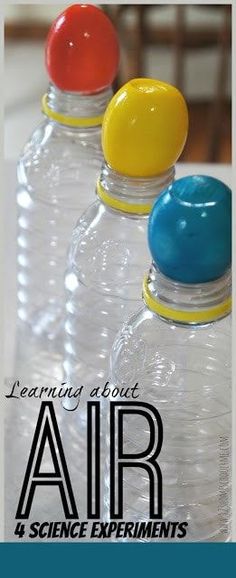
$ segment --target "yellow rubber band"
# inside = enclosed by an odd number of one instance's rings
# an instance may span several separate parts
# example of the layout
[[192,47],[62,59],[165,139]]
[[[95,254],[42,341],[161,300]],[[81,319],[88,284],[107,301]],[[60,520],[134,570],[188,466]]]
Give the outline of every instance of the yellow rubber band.
[[113,208],[121,211],[126,213],[139,214],[143,215],[144,214],[149,214],[152,208],[152,204],[132,204],[116,199],[106,192],[102,186],[100,180],[97,183],[97,193],[100,199],[107,205]]
[[161,316],[167,319],[170,319],[174,321],[184,322],[201,323],[213,321],[217,319],[221,318],[227,315],[231,311],[232,301],[231,296],[222,303],[214,307],[205,310],[191,311],[176,310],[168,307],[162,304],[156,297],[154,298],[150,292],[148,286],[148,278],[145,276],[143,284],[143,297],[146,304],[149,309]]
[[101,125],[103,120],[103,115],[98,116],[94,117],[75,117],[64,115],[52,110],[47,103],[47,94],[45,94],[42,99],[42,109],[43,113],[51,119],[61,124],[73,127],[88,127]]

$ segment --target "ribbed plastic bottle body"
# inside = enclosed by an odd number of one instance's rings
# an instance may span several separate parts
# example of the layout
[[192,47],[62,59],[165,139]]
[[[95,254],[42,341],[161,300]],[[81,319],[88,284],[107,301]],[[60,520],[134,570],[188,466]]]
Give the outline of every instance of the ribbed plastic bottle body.
[[[73,232],[68,258],[68,264],[65,277],[66,297],[65,347],[64,360],[64,378],[68,386],[83,387],[78,410],[78,434],[80,438],[80,452],[77,456],[80,472],[81,495],[86,496],[86,464],[85,460],[87,437],[87,401],[92,399],[90,395],[94,388],[103,388],[109,378],[109,359],[113,342],[117,332],[126,318],[135,311],[141,302],[140,286],[143,274],[149,262],[148,248],[146,243],[148,214],[139,214],[113,208],[99,199],[89,207],[82,216]],[[163,184],[172,180],[174,175],[173,167],[165,174],[152,179],[139,179],[122,177],[104,163],[99,181],[104,189],[109,189],[110,201],[116,200],[123,205],[135,203],[146,204],[153,203]],[[103,397],[100,398],[103,413],[107,407]],[[73,405],[68,399],[65,407],[72,409]],[[104,442],[104,429],[102,425],[102,442]],[[104,456],[102,447],[100,453]]]
[[[181,540],[194,541],[226,541],[230,539],[230,476],[231,454],[230,446],[231,434],[231,340],[230,315],[216,322],[203,325],[183,325],[164,320],[145,307],[136,315],[132,316],[118,336],[113,348],[111,362],[111,383],[117,387],[139,385],[139,401],[144,401],[156,407],[160,414],[163,425],[163,444],[157,460],[161,470],[163,487],[163,511],[162,520],[168,522],[188,522],[187,535]],[[123,521],[149,521],[149,478],[144,469],[124,468],[124,510]],[[150,438],[149,426],[139,416],[129,418],[129,424],[124,426],[125,433],[123,442],[124,452],[132,455],[147,449]],[[106,473],[106,507],[109,512],[109,500],[110,473],[109,464]]]
[[45,121],[36,129],[23,151],[18,163],[18,189],[17,193],[18,215],[18,233],[17,237],[18,247],[18,308],[19,330],[31,342],[35,338],[38,347],[41,338],[45,349],[49,348],[51,342],[51,352],[62,350],[62,333],[64,309],[64,277],[68,244],[74,225],[89,203],[93,201],[96,182],[101,169],[102,160],[101,139],[101,128],[102,116],[111,97],[112,91],[108,88],[98,93],[86,95],[61,91],[51,83],[43,100],[43,110],[47,116]]
[[19,161],[17,173],[18,177],[17,203],[18,207],[18,233],[17,237],[18,249],[18,317],[35,335],[55,339],[63,324],[64,292],[64,276],[68,244],[72,230],[78,218],[85,208],[94,198],[95,185],[101,168],[102,156],[100,141],[101,127],[81,129],[66,127],[46,119],[33,134],[31,141],[27,144]]
[[68,386],[79,387],[84,386],[77,412],[77,431],[80,441],[77,457],[80,473],[78,481],[81,499],[81,516],[86,515],[85,507],[86,485],[87,402],[93,389],[98,387],[103,388],[109,377],[109,357],[113,341],[124,320],[141,304],[140,285],[143,268],[148,264],[148,252],[145,239],[148,216],[137,217],[120,213],[109,208],[98,200],[85,212],[74,231],[68,258],[68,265],[65,281],[67,294],[66,307],[64,377]]
[[117,331],[126,317],[134,311],[141,300],[140,291],[140,281],[143,269],[148,263],[148,252],[145,241],[147,222],[147,216],[133,216],[113,210],[98,200],[83,215],[73,233],[68,259],[68,265],[65,280],[67,294],[66,309],[66,330],[65,359],[64,366],[66,375],[71,385],[98,386],[103,386],[108,377],[109,361],[110,350]]
[[[68,255],[65,285],[67,294],[66,307],[65,374],[72,384],[94,385],[101,386],[108,377],[109,357],[113,341],[117,332],[128,315],[137,309],[137,304],[141,303],[140,284],[143,273],[148,263],[148,250],[146,240],[148,216],[147,205],[151,207],[156,197],[166,184],[170,183],[174,177],[174,168],[169,169],[166,173],[155,178],[147,179],[127,178],[116,173],[104,163],[101,173],[100,183],[104,190],[109,191],[109,198],[111,202],[115,201],[121,204],[121,209],[112,207],[99,199],[92,204],[82,216],[74,230]],[[130,211],[134,203],[139,203],[139,213]],[[144,203],[145,209],[142,214]]]

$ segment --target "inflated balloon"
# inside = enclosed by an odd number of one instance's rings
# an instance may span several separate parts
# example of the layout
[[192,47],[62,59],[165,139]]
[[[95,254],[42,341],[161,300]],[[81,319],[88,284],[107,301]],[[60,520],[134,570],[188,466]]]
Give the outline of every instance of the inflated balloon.
[[231,264],[231,190],[221,181],[210,176],[195,175],[182,178],[172,183],[160,196],[154,205],[149,217],[148,238],[150,251],[154,262],[162,273],[174,280],[185,283],[203,283],[215,280],[224,275]]
[[94,93],[111,85],[116,75],[119,61],[119,46],[116,32],[111,22],[105,13],[97,6],[76,4],[69,7],[60,14],[53,23],[49,32],[46,44],[46,66],[51,81],[61,90],[70,92]]
[[102,143],[104,156],[108,164],[116,171],[127,176],[142,177],[148,177],[158,175],[174,165],[182,151],[187,137],[188,125],[188,113],[185,99],[177,88],[159,80],[144,78],[136,78],[126,83],[113,97],[106,110],[103,123],[102,136]]

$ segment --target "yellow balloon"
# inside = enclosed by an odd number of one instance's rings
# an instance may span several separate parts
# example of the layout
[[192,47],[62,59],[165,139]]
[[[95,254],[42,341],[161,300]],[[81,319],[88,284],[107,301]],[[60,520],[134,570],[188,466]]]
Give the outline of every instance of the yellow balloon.
[[181,153],[186,141],[188,130],[188,111],[184,97],[178,89],[171,85],[158,80],[145,78],[137,78],[128,82],[114,95],[107,108],[104,117],[102,129],[102,144],[105,161],[116,171],[127,176],[140,177],[151,177],[162,173],[175,164]]

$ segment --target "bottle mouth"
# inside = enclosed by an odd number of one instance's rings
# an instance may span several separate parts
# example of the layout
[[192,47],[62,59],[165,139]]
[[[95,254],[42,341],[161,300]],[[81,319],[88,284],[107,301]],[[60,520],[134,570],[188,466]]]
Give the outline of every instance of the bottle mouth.
[[148,215],[152,209],[152,205],[150,204],[141,203],[137,204],[133,203],[128,203],[130,202],[120,200],[120,199],[113,196],[106,192],[105,188],[104,188],[101,183],[98,179],[96,190],[98,196],[102,202],[113,209],[126,213],[140,215]]
[[186,284],[177,282],[170,279],[163,275],[153,263],[147,278],[146,276],[143,283],[143,298],[145,303],[149,309],[157,314],[162,318],[182,324],[205,324],[213,322],[226,316],[231,312],[232,305],[231,290],[231,270],[228,270],[223,277],[211,282],[195,284]]
[[62,91],[50,82],[48,92],[42,97],[42,110],[45,115],[52,120],[62,125],[76,128],[77,127],[93,127],[101,125],[103,121],[103,117],[108,103],[112,96],[112,91],[110,87],[95,93],[85,94],[86,93],[68,92]]
[[163,173],[151,178],[128,177],[115,171],[105,162],[103,165],[100,177],[97,183],[96,193],[102,202],[113,209],[126,213],[140,215],[148,215],[158,195],[173,181],[175,174],[175,167],[172,167]]

